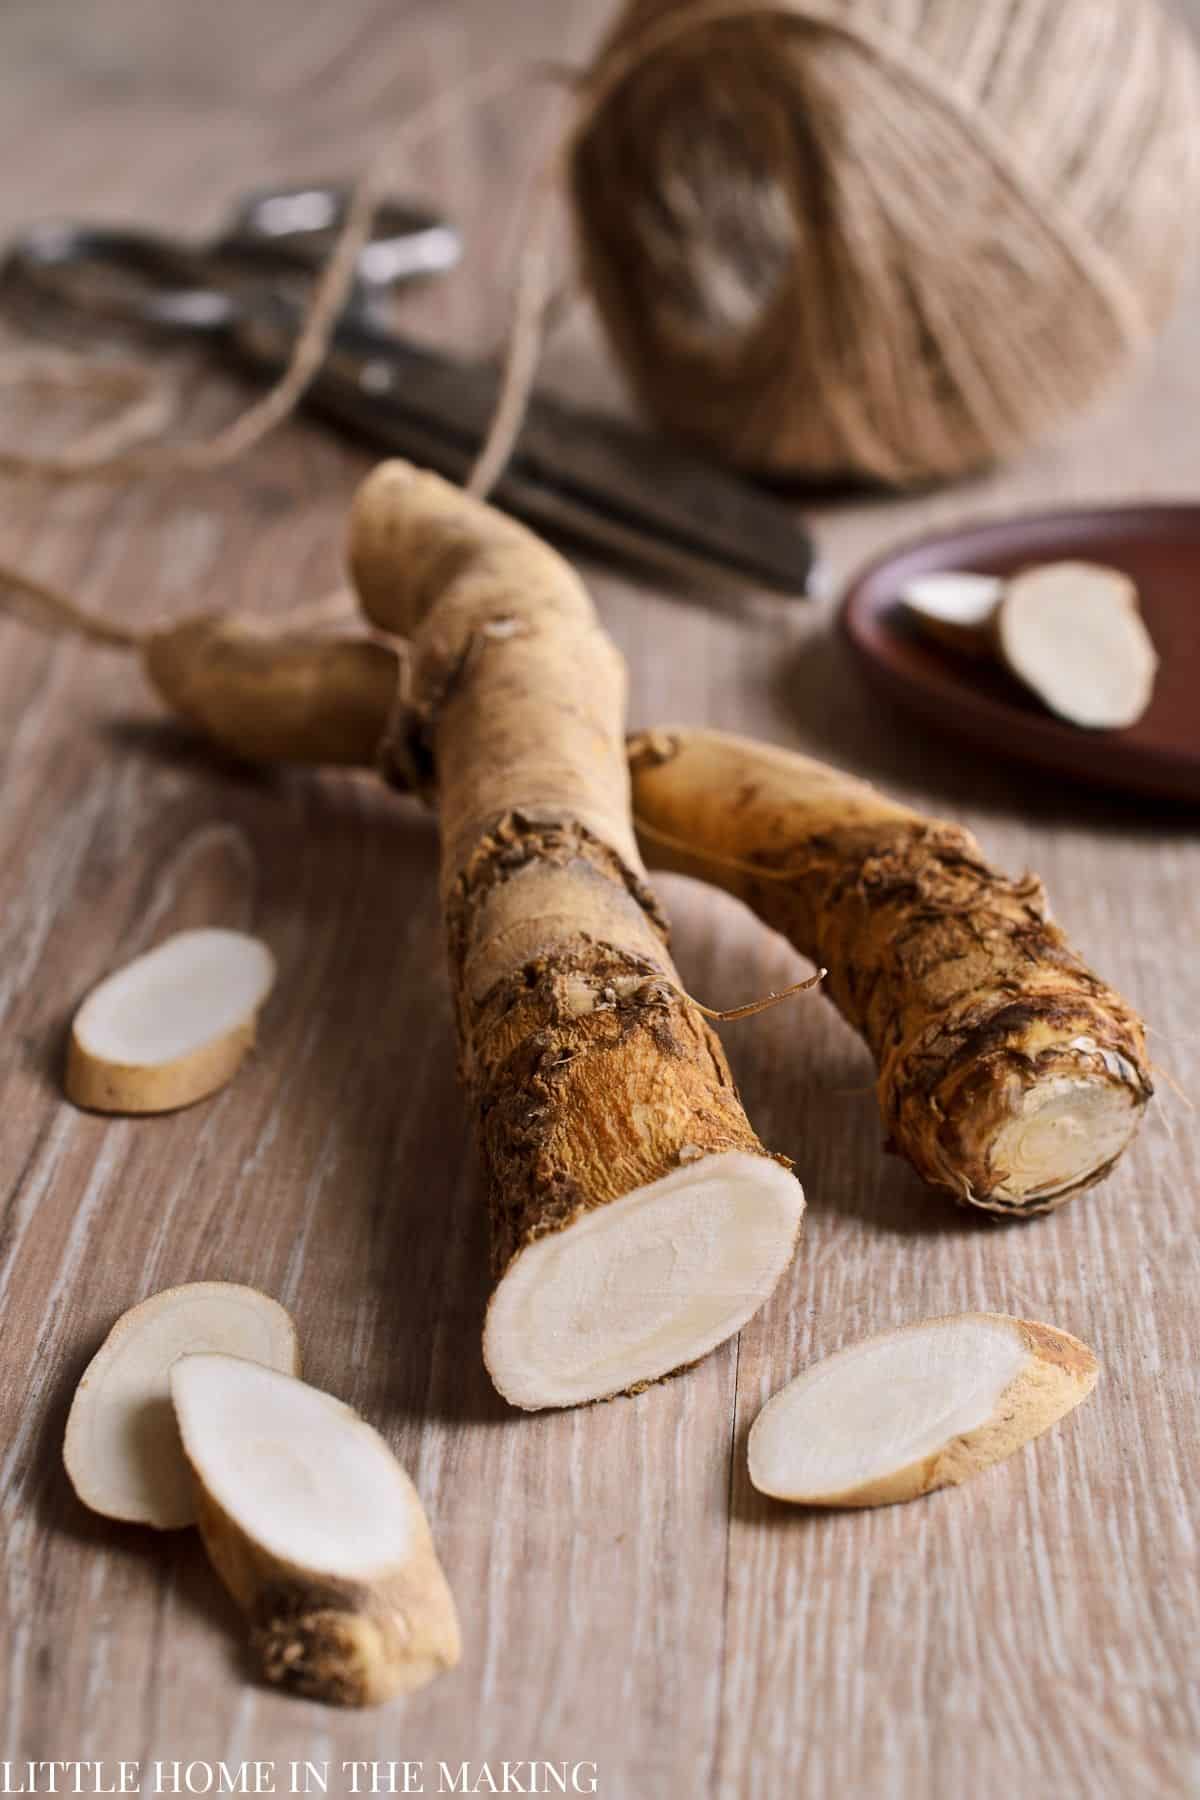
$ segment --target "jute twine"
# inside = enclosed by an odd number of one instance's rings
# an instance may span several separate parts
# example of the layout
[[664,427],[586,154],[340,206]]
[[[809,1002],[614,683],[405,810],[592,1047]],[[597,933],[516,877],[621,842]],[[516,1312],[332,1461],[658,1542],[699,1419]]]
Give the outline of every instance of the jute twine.
[[803,476],[865,475],[893,484],[953,476],[1028,447],[1092,401],[1163,323],[1190,259],[1200,218],[1200,83],[1190,39],[1152,0],[787,0],[768,6],[719,0],[631,0],[595,65],[619,74],[574,134],[569,167],[584,275],[644,409],[663,424],[752,471]]
[[[535,378],[546,311],[552,210],[565,185],[572,197],[581,270],[644,409],[668,428],[755,472],[812,476],[858,474],[898,484],[954,475],[1028,446],[1092,399],[1161,325],[1187,267],[1200,223],[1200,77],[1186,35],[1150,0],[630,0],[589,71],[576,78],[571,125],[540,171],[526,221],[497,413],[467,486],[486,495],[513,450]],[[0,451],[0,472],[55,481],[206,471],[232,463],[291,415],[323,360],[379,199],[394,183],[400,156],[474,107],[538,75],[564,76],[549,64],[494,67],[440,95],[407,119],[360,181],[284,375],[266,394],[214,436],[181,444],[143,441],[162,419],[163,399],[141,392],[122,418],[54,457]],[[48,619],[53,591],[0,566],[0,582]]]

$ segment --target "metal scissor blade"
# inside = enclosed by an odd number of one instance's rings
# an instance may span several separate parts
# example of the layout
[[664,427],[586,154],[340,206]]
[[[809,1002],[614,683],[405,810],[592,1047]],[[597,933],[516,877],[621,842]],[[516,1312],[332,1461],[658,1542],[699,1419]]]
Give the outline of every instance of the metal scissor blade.
[[572,407],[548,397],[534,396],[515,460],[517,471],[538,479],[565,499],[601,512],[639,537],[748,580],[793,594],[805,594],[814,561],[812,541],[793,508],[683,449],[614,418]]
[[[712,575],[719,572],[795,595],[805,593],[814,562],[812,541],[791,507],[698,458],[619,421],[539,395],[532,401],[516,452],[495,491],[496,502],[540,525],[567,531],[585,541],[679,573]],[[454,479],[463,480],[481,444],[495,403],[498,381],[495,370],[405,342],[363,319],[344,320],[325,366],[308,391],[307,404],[379,446],[422,461]],[[242,319],[234,334],[239,353],[259,367],[278,368],[287,359],[292,321],[279,313]]]

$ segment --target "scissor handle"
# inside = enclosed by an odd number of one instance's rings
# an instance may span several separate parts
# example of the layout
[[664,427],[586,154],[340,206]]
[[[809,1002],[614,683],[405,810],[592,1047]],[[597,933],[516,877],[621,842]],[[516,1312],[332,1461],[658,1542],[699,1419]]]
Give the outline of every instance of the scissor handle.
[[[270,247],[314,268],[323,263],[345,218],[353,192],[346,184],[330,182],[268,187],[248,193],[238,202],[220,241],[222,249]],[[404,280],[446,272],[457,264],[462,252],[458,230],[430,210],[406,203],[386,200],[375,210],[371,238],[359,254],[357,276],[364,289],[384,289]]]
[[[49,221],[29,227],[8,249],[7,270],[66,304],[144,326],[211,333],[228,329],[246,308],[295,292],[297,281],[307,284],[323,264],[346,213],[350,191],[335,185],[265,189],[241,200],[226,231],[211,244],[195,247],[150,233]],[[385,201],[377,213],[371,239],[361,250],[346,309],[350,313],[367,311],[371,295],[410,278],[450,268],[461,251],[457,231],[429,211]]]
[[236,295],[220,286],[205,255],[153,234],[51,221],[32,225],[9,245],[5,271],[76,308],[140,324],[205,332],[226,329],[239,309]]

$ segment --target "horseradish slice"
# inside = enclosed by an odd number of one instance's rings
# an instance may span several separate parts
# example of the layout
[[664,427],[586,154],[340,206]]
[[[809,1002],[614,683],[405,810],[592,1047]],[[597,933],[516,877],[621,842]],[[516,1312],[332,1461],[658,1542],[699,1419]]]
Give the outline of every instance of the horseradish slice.
[[1117,729],[1133,725],[1149,706],[1159,659],[1140,611],[1134,583],[1115,569],[1081,562],[1057,562],[1029,569],[1009,581],[996,621],[1000,652],[1011,671],[1057,715],[1085,729]]
[[460,1641],[455,1610],[415,1488],[380,1436],[343,1403],[296,1379],[227,1354],[185,1356],[172,1368],[171,1390],[183,1444],[197,1487],[199,1529],[215,1569],[250,1621],[252,1642],[267,1678],[308,1697],[345,1705],[368,1705],[414,1689],[459,1661]]
[[1084,1344],[1054,1327],[996,1314],[963,1314],[924,1321],[864,1340],[811,1366],[767,1402],[751,1429],[748,1450],[750,1480],[763,1494],[815,1506],[866,1507],[910,1500],[944,1486],[957,1484],[1009,1455],[1057,1421],[1087,1396],[1097,1379],[1097,1360]]
[[1004,591],[1004,584],[998,576],[961,571],[936,571],[910,577],[901,588],[900,599],[910,617],[923,633],[958,648],[984,654],[991,653],[994,647],[992,625]]
[[271,952],[260,940],[237,931],[211,928],[180,932],[103,980],[84,1001],[73,1022],[66,1075],[67,1097],[81,1107],[112,1113],[156,1113],[181,1108],[209,1095],[229,1081],[254,1042],[257,1016],[273,985],[276,970]]
[[81,1502],[104,1516],[166,1529],[187,1526],[196,1518],[193,1488],[179,1438],[169,1394],[170,1369],[181,1355],[202,1351],[226,1351],[292,1374],[299,1374],[300,1360],[296,1330],[288,1313],[276,1301],[250,1287],[215,1281],[180,1286],[157,1293],[129,1310],[116,1323],[79,1382],[69,1414],[64,1444],[65,1467]]

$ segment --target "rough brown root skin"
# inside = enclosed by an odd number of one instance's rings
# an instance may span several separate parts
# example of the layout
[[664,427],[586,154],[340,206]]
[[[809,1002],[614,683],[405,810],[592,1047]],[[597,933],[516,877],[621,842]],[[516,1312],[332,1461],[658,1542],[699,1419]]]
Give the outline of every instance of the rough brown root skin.
[[[769,1162],[742,1110],[719,1043],[692,1005],[681,997],[661,913],[647,885],[632,829],[623,730],[624,668],[573,571],[531,532],[436,477],[390,462],[371,475],[355,503],[350,539],[353,574],[372,623],[411,639],[414,731],[408,760],[434,772],[442,838],[442,890],[463,1077],[472,1097],[489,1192],[494,1272],[502,1283],[528,1246],[695,1160],[732,1151]],[[631,1350],[627,1378],[573,1398],[598,1398],[670,1372],[648,1344]],[[567,1404],[548,1369],[544,1397],[523,1377],[517,1404]],[[728,1336],[767,1297],[768,1286],[728,1326]],[[802,1203],[797,1187],[794,1193],[789,1253]]]
[[401,662],[394,648],[369,640],[281,633],[249,620],[220,615],[198,617],[152,635],[142,646],[143,667],[152,685],[171,710],[198,727],[230,754],[248,761],[293,761],[361,766],[373,764],[397,690]]
[[634,808],[647,853],[658,865],[704,878],[737,895],[805,955],[828,967],[827,994],[865,1039],[877,1064],[879,1103],[889,1142],[930,1184],[991,1212],[1022,1215],[1046,1211],[1105,1176],[1131,1138],[1152,1091],[1141,1022],[1129,1006],[1086,967],[1048,917],[1042,886],[1032,876],[1013,881],[992,870],[969,832],[900,807],[866,784],[799,755],[726,735],[683,729],[645,733],[630,742]]

